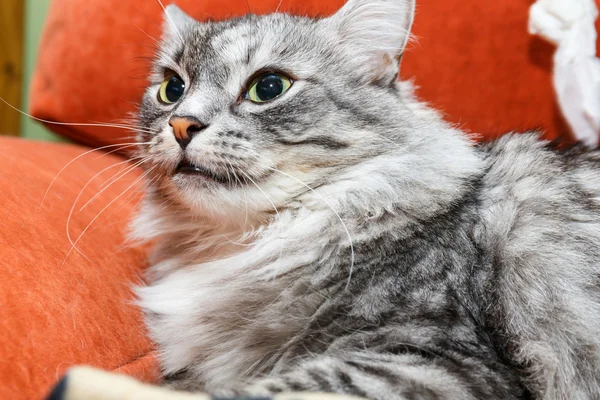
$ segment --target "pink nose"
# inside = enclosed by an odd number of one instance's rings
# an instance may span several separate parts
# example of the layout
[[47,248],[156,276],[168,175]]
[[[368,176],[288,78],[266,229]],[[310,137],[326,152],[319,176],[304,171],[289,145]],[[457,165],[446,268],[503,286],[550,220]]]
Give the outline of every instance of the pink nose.
[[177,141],[184,150],[195,135],[206,127],[197,118],[189,116],[174,116],[169,119],[169,124],[173,129],[173,133]]

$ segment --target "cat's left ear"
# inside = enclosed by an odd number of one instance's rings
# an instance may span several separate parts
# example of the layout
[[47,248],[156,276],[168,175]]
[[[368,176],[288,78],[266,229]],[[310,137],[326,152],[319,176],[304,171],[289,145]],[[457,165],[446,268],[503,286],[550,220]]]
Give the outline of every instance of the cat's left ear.
[[360,73],[364,76],[366,81],[390,81],[396,78],[399,71],[400,61],[410,36],[410,31],[414,16],[415,0],[348,0],[346,4],[335,14],[327,19],[336,31],[340,46],[344,46],[352,56]]
[[170,4],[165,9],[163,28],[163,34],[165,38],[173,38],[183,40],[183,33],[191,26],[197,22],[176,5]]

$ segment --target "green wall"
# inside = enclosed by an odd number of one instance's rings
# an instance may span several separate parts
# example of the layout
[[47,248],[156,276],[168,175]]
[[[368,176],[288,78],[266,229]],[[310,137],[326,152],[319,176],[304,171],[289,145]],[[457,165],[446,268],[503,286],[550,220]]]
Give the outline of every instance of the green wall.
[[[24,68],[24,74],[23,97],[21,109],[28,111],[28,89],[32,73],[34,69],[38,50],[39,39],[43,26],[45,17],[51,0],[25,0],[25,44],[24,55],[25,59]],[[53,134],[41,124],[30,119],[29,117],[22,115],[21,120],[21,136],[32,139],[43,140],[61,141],[64,140]]]

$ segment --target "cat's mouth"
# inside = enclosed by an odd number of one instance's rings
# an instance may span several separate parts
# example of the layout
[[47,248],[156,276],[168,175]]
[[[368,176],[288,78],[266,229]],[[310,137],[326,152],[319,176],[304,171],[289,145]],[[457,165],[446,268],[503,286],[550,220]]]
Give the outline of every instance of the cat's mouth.
[[174,174],[178,174],[201,177],[209,180],[223,184],[227,184],[231,183],[231,179],[227,176],[225,174],[221,174],[211,169],[193,163],[186,159],[183,159],[177,166],[175,170]]

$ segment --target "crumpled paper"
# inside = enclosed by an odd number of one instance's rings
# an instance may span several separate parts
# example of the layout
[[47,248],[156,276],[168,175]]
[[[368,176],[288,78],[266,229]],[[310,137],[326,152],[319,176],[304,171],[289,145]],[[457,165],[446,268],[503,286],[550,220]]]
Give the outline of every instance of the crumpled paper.
[[598,8],[593,0],[539,0],[530,7],[529,24],[529,32],[540,36],[548,41],[557,45],[557,49],[554,55],[554,61],[553,82],[562,112],[576,138],[586,144],[595,148],[599,145],[600,129],[600,60],[596,56],[596,42],[597,34],[595,29],[594,22],[598,16]]

